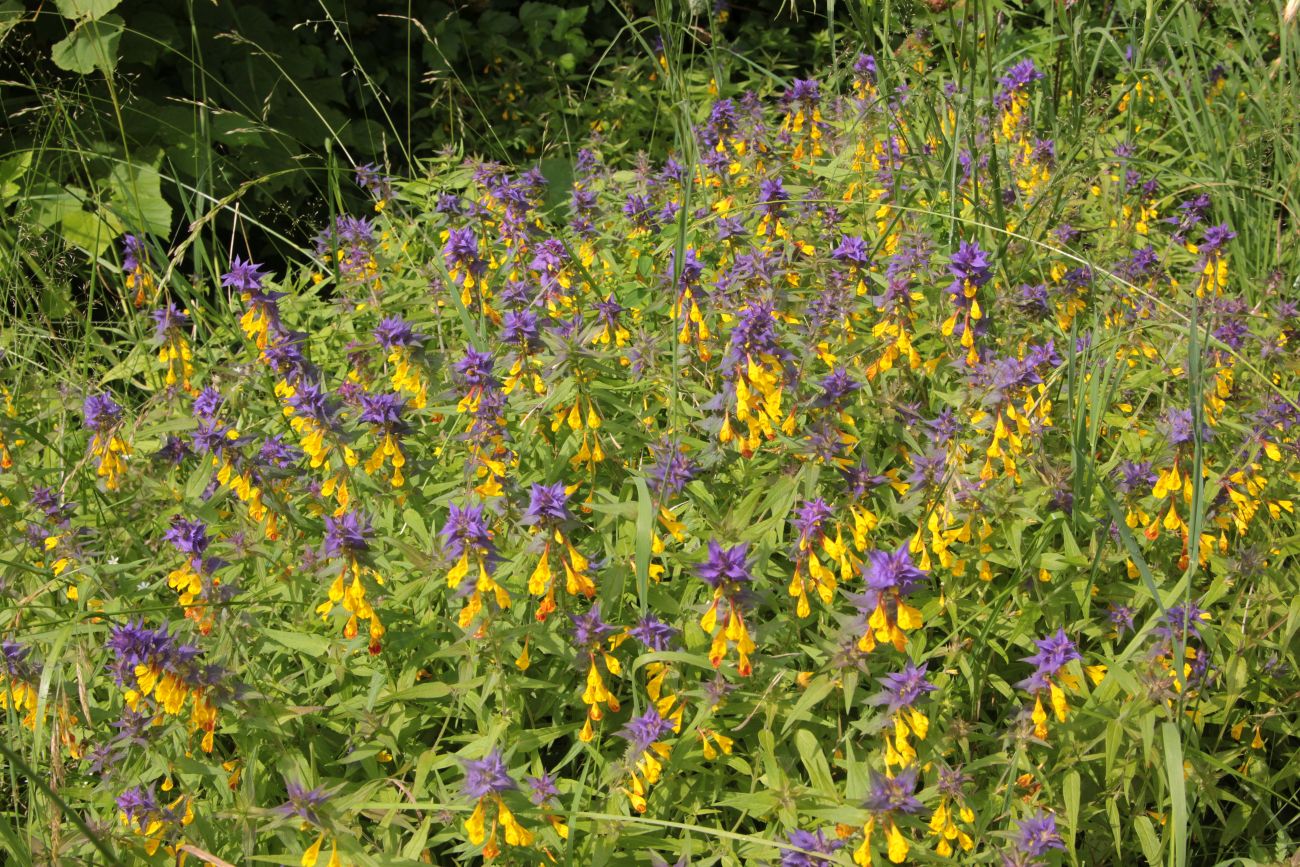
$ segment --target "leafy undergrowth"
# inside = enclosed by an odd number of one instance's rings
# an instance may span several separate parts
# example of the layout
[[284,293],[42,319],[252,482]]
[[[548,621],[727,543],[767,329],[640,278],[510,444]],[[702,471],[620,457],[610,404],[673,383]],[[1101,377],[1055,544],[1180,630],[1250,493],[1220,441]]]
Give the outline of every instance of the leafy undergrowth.
[[[581,153],[569,207],[546,212],[542,174],[470,163],[415,182],[359,171],[376,213],[339,219],[321,235],[316,258],[281,276],[231,256],[216,309],[144,240],[129,239],[121,281],[136,302],[84,387],[11,350],[0,426],[6,779],[1,836],[18,863],[220,862],[306,864],[839,864],[945,860],[1023,864],[1283,858],[1296,838],[1294,533],[1297,308],[1282,281],[1234,269],[1235,227],[1213,222],[1213,198],[1162,171],[1169,104],[1152,81],[1122,75],[1100,120],[1075,142],[1043,139],[1036,119],[1051,85],[1030,61],[1007,65],[992,100],[900,64],[889,81],[863,56],[842,91],[801,80],[774,106],[749,97],[706,106],[675,160],[629,170]],[[1197,97],[1231,115],[1236,96],[1219,75]]]

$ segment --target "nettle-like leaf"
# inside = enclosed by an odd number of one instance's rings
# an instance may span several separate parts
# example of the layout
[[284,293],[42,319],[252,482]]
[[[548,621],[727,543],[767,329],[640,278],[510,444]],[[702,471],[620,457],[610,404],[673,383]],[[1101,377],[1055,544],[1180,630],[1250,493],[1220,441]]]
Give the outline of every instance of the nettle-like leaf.
[[33,205],[35,224],[48,228],[57,227],[66,240],[97,257],[115,240],[128,231],[165,235],[170,231],[172,211],[161,191],[161,176],[155,166],[118,161],[114,163],[107,177],[98,183],[96,194],[72,183],[66,186],[44,181],[27,189],[25,198]]
[[62,40],[51,47],[51,58],[56,65],[65,70],[82,74],[89,74],[97,70],[107,75],[112,74],[118,62],[118,47],[124,28],[124,20],[119,16],[110,14],[103,17],[83,20]]
[[122,0],[55,0],[55,5],[61,15],[67,18],[79,21],[101,19],[120,4]]
[[45,181],[28,189],[25,197],[33,205],[36,224],[48,228],[57,226],[65,239],[96,257],[102,254],[125,229],[124,224],[111,212],[100,206],[91,192],[74,185],[63,186]]
[[3,40],[7,33],[20,23],[26,13],[23,3],[18,0],[3,0],[0,4],[0,40]]
[[22,188],[20,181],[32,163],[34,155],[32,151],[24,151],[0,161],[0,203],[7,201],[18,195]]
[[107,206],[120,222],[136,230],[165,236],[171,229],[172,209],[162,194],[162,179],[156,166],[119,162],[111,170],[106,184],[112,196]]

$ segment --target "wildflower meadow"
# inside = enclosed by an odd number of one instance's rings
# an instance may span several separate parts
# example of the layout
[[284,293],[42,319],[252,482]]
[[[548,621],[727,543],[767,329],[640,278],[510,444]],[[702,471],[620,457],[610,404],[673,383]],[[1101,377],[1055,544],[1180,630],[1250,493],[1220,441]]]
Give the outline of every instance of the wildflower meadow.
[[[102,217],[103,246],[70,241],[50,271],[38,244],[8,233],[6,312],[0,314],[0,863],[19,865],[842,865],[1289,864],[1300,849],[1297,483],[1300,471],[1300,295],[1295,122],[1300,26],[1271,5],[1230,21],[1179,3],[1159,12],[1043,3],[1049,30],[1018,42],[1011,5],[919,3],[907,28],[886,16],[829,29],[820,67],[725,76],[690,48],[726,11],[659,5],[656,18],[628,18],[625,49],[668,144],[638,153],[603,120],[570,127],[565,165],[444,148],[416,165],[343,159],[312,236],[284,256],[250,240],[234,199],[177,218],[188,227]],[[0,181],[14,185],[31,164],[9,161]],[[75,32],[108,20],[88,4]]]

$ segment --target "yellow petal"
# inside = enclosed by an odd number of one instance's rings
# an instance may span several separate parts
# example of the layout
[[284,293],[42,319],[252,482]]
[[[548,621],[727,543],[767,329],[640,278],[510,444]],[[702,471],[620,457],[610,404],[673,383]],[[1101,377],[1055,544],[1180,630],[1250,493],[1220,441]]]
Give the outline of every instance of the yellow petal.
[[904,862],[909,850],[909,844],[895,823],[891,822],[886,832],[887,851],[890,861],[897,864]]
[[1047,726],[1046,728],[1047,715],[1042,705],[1041,698],[1036,696],[1035,705],[1032,714],[1032,720],[1035,725],[1035,735],[1040,738],[1045,738],[1047,734]]
[[921,612],[917,609],[907,605],[906,603],[900,602],[898,608],[897,623],[901,629],[910,631],[922,627],[922,619]]
[[529,581],[529,592],[534,595],[542,595],[552,578],[549,563],[549,548],[543,552],[539,562],[531,574]]
[[717,613],[717,605],[715,601],[708,609],[700,620],[700,627],[706,633],[712,635],[716,627]]
[[300,861],[301,867],[315,867],[324,841],[324,834],[322,833],[317,839],[314,844],[305,851],[302,856]]
[[1065,722],[1067,718],[1068,705],[1065,693],[1054,683],[1050,685],[1051,703],[1058,721]]
[[478,845],[483,842],[485,835],[484,823],[485,819],[485,809],[481,799],[472,814],[465,822],[465,826],[468,836],[469,841],[474,845]]
[[853,862],[861,867],[871,867],[872,863],[872,859],[870,845],[870,825],[868,825],[864,831],[863,841],[858,848],[854,850],[853,857]]
[[527,846],[533,841],[533,834],[528,830],[518,823],[511,811],[502,803],[499,807],[498,816],[505,829],[505,839],[507,844],[517,846]]
[[469,568],[468,554],[468,550],[465,550],[458,561],[449,572],[447,576],[447,585],[452,588],[457,587],[468,572]]

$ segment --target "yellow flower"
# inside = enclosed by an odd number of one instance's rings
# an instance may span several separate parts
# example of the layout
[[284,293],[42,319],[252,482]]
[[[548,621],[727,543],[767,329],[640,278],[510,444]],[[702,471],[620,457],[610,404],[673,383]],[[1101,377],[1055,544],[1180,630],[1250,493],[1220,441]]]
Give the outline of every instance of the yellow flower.
[[325,835],[321,833],[316,840],[303,854],[300,860],[301,867],[315,867],[323,844]]

